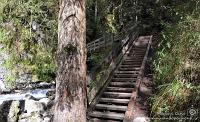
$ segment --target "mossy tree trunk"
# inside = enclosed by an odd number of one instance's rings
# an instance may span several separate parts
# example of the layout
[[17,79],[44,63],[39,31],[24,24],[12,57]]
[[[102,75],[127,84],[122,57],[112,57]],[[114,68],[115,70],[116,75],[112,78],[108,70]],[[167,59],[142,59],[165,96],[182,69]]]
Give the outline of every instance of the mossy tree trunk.
[[55,107],[54,122],[86,122],[86,108],[87,104],[86,97],[86,26],[85,21],[86,23],[85,14],[85,0],[61,0],[60,10],[59,14],[58,23],[58,40],[57,61],[58,69],[56,81],[56,100]]

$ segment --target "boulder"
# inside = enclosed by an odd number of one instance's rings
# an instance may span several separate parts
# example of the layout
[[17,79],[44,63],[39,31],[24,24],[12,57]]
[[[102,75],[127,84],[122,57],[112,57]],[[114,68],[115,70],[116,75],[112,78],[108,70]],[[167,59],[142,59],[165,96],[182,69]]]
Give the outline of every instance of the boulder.
[[47,106],[50,102],[51,101],[47,98],[43,98],[39,100],[39,102],[43,103]]
[[42,122],[43,120],[42,115],[38,112],[34,112],[30,113],[24,113],[20,115],[18,122]]
[[[0,122],[7,122],[7,118],[8,116],[10,111],[10,107],[12,103],[12,101],[4,101],[0,103]],[[13,104],[13,106],[14,106],[14,105]]]
[[55,98],[55,90],[49,90],[46,95],[47,95],[47,96],[50,100],[54,100]]
[[6,90],[6,87],[2,79],[0,79],[0,92],[4,92],[2,91]]
[[43,121],[41,122],[51,122],[51,118],[49,117],[44,117]]
[[9,113],[7,119],[8,122],[17,122],[19,115],[18,117],[20,110],[20,102],[18,101],[13,101],[11,104],[9,111]]
[[28,113],[37,112],[41,112],[45,111],[45,107],[44,103],[37,101],[34,97],[30,95],[26,95],[25,98],[25,111]]
[[131,122],[150,122],[150,119],[147,117],[137,117]]
[[0,120],[3,120],[4,116],[3,118],[3,109],[5,102],[1,101],[0,104]]

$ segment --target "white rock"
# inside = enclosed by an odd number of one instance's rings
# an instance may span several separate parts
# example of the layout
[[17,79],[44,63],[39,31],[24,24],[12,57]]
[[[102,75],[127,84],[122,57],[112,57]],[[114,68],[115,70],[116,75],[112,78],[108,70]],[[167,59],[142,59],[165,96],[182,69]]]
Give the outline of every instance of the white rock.
[[32,114],[25,113],[21,114],[20,118],[19,118],[18,122],[42,122],[43,121],[42,117],[39,113],[35,112],[37,113],[30,113]]
[[47,106],[50,101],[48,98],[43,98],[38,101],[42,103],[43,103]]
[[42,122],[50,122],[51,120],[51,118],[49,117],[45,117]]
[[8,122],[17,122],[18,117],[19,115],[18,114],[20,111],[20,102],[18,101],[13,101],[11,104],[9,111],[9,113],[7,119]]
[[25,96],[26,97],[25,100],[25,111],[27,111],[27,113],[37,112],[41,112],[44,111],[45,107],[45,105],[44,104],[40,102],[35,100],[34,97],[30,96],[29,97]]
[[2,91],[6,90],[6,87],[1,78],[0,81],[0,91]]
[[132,121],[135,122],[150,122],[150,119],[147,117],[137,117]]

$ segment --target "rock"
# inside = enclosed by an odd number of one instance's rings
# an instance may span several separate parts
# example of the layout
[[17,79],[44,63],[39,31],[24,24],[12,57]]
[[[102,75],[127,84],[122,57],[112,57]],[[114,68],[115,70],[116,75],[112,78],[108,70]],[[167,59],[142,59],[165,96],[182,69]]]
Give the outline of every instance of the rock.
[[1,101],[0,108],[0,122],[7,122],[7,118],[10,110],[10,107],[12,103],[12,101],[3,101],[2,103]]
[[32,75],[28,73],[23,73],[25,74],[20,74],[18,79],[16,79],[17,84],[18,83],[23,83],[21,84],[25,83],[28,83],[32,81]]
[[3,81],[2,80],[1,78],[0,80],[0,92],[2,92],[6,90],[6,87]]
[[29,95],[26,95],[25,98],[25,111],[28,113],[37,112],[41,112],[45,110],[45,106],[44,103],[42,103],[38,101],[36,101],[36,100],[33,96]]
[[6,102],[2,101],[0,103],[0,120],[3,120],[3,108],[5,103]]
[[42,122],[50,122],[51,120],[51,118],[49,117],[45,117]]
[[1,49],[0,56],[0,92],[6,90],[5,77],[6,76],[8,72],[6,68],[4,68],[6,67],[2,65],[9,57],[8,53],[4,51],[2,51],[3,47],[2,43],[1,45],[0,43],[0,51]]
[[38,112],[33,112],[31,113],[25,113],[21,114],[21,116],[19,118],[18,122],[42,122],[43,120],[43,119],[40,113]]
[[150,122],[150,119],[147,117],[137,117],[131,122]]
[[7,119],[8,122],[17,122],[19,116],[18,115],[19,111],[20,113],[20,102],[18,101],[13,101],[11,104],[9,111],[9,113]]
[[54,100],[55,98],[55,90],[50,90],[47,92],[47,96],[50,100]]
[[49,104],[50,100],[47,98],[43,98],[38,101],[42,103],[43,103],[47,106]]

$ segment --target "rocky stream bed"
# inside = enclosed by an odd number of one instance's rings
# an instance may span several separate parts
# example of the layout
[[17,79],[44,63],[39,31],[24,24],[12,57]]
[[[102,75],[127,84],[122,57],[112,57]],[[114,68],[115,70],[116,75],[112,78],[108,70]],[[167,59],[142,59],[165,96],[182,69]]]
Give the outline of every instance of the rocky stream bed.
[[1,89],[0,96],[0,122],[51,122],[53,117],[53,107],[55,95],[55,83],[51,83],[39,82],[37,83],[23,84],[19,84],[13,89]]

